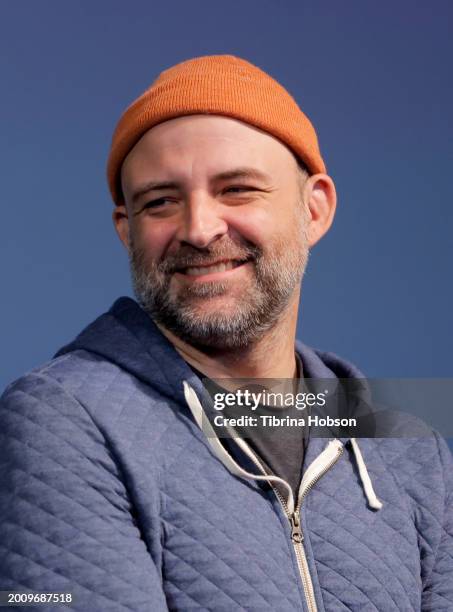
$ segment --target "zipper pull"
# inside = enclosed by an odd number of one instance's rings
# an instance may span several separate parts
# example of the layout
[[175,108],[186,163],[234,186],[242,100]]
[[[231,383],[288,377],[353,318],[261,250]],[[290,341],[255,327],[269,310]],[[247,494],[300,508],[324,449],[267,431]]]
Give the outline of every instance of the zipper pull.
[[291,528],[291,537],[294,543],[303,543],[303,536],[300,523],[300,518],[297,512],[294,512],[290,518]]

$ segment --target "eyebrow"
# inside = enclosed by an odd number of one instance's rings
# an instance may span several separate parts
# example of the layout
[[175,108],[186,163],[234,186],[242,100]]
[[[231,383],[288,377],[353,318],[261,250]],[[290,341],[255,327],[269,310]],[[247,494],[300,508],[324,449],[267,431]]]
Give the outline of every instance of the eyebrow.
[[[263,172],[251,167],[239,167],[216,174],[211,178],[211,182],[222,181],[234,179],[253,179],[265,182],[271,182],[271,177]],[[133,204],[137,203],[140,197],[152,191],[163,191],[181,188],[181,183],[174,181],[148,181],[136,189],[133,194],[131,199]]]

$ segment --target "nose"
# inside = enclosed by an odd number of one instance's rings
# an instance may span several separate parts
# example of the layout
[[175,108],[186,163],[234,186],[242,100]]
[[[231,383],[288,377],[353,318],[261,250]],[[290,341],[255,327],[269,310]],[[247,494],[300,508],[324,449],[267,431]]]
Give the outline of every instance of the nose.
[[208,246],[212,242],[219,238],[228,232],[228,225],[221,215],[219,206],[215,199],[211,198],[205,193],[198,192],[191,194],[186,203],[183,216],[177,235],[177,239],[181,242],[187,243],[198,248],[203,248]]

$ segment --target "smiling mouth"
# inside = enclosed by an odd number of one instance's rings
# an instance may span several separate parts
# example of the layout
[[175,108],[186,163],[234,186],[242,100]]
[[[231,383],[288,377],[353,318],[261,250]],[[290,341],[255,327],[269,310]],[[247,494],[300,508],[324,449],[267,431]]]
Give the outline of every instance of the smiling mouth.
[[249,260],[228,260],[206,265],[196,266],[192,266],[179,269],[177,272],[190,276],[199,276],[217,273],[220,273],[228,271],[238,267],[246,263]]

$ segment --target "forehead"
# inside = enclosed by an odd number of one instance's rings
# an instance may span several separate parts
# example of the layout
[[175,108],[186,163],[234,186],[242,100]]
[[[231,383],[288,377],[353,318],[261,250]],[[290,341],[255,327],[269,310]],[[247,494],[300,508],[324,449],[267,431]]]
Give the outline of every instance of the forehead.
[[129,153],[123,164],[122,176],[132,180],[150,169],[157,171],[178,171],[191,174],[227,171],[231,165],[253,165],[256,169],[266,171],[272,169],[275,174],[296,167],[295,157],[286,145],[271,135],[255,127],[233,118],[214,115],[190,115],[165,121],[147,131]]

